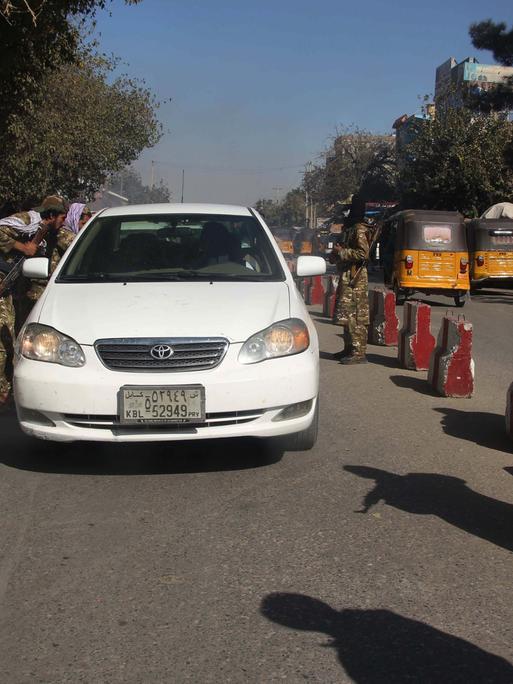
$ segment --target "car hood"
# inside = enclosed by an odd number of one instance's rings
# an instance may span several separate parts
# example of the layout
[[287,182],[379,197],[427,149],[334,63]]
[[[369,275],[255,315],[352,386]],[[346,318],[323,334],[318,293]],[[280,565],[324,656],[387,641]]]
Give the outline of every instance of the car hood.
[[38,320],[70,336],[81,344],[92,345],[97,339],[128,337],[187,337],[222,336],[233,342],[243,342],[251,335],[275,322],[290,317],[289,289],[286,282],[212,282],[173,282],[168,283],[99,283],[77,284],[53,283],[49,286]]

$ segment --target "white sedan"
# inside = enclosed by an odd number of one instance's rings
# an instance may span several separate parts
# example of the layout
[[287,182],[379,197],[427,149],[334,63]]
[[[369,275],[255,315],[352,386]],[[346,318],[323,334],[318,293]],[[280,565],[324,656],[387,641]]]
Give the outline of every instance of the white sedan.
[[[21,331],[16,344],[14,390],[19,422],[24,432],[42,439],[61,441],[88,440],[107,442],[161,441],[249,436],[267,438],[288,436],[291,448],[310,449],[316,441],[318,417],[319,351],[316,331],[286,264],[267,226],[256,211],[242,206],[195,204],[154,204],[107,209],[97,214],[81,233],[50,278],[48,286]],[[324,258],[300,256],[297,266],[297,276],[319,275],[325,271]],[[25,261],[24,275],[34,278],[48,277],[48,259],[32,258]]]

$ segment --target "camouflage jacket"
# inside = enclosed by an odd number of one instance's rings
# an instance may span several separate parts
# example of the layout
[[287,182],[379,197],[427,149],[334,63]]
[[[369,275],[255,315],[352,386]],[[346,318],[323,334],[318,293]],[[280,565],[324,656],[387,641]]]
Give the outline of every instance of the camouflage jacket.
[[[0,218],[0,251],[4,260],[8,263],[14,263],[21,254],[15,250],[14,245],[15,242],[23,242],[26,240],[26,236],[15,228],[10,226],[2,225]],[[30,225],[30,217],[28,212],[21,212],[13,215],[14,216],[21,219],[26,225]]]
[[367,234],[368,229],[365,223],[358,223],[347,229],[344,244],[338,255],[339,261],[350,265],[355,264],[359,265],[368,259],[369,255],[369,246]]
[[[69,247],[76,236],[73,232],[65,228],[60,228],[57,233],[49,234],[47,237],[46,247],[42,254],[50,259],[50,274],[54,272],[63,255]],[[43,292],[46,286],[46,281],[38,280],[32,280],[31,285],[26,295],[30,300],[37,301]]]

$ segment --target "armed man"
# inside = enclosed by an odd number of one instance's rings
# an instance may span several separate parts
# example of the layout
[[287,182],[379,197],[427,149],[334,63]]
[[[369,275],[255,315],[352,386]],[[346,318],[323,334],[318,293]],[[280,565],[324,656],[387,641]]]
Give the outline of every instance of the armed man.
[[354,194],[348,218],[345,222],[345,232],[343,245],[338,245],[334,248],[333,257],[340,275],[338,304],[336,314],[338,323],[344,326],[344,350],[335,355],[343,365],[366,363],[366,349],[369,319],[368,292],[368,276],[366,266],[369,256],[368,228],[364,222],[365,212],[365,202],[362,197]]
[[[0,220],[0,410],[8,404],[11,384],[6,372],[9,361],[12,357],[15,332],[22,324],[29,311],[21,279],[17,277],[19,272],[16,266],[20,259],[37,255],[46,234],[51,238],[57,234],[65,219],[66,211],[63,204],[52,204],[53,201],[60,198],[51,197],[46,199],[38,209],[19,213]],[[18,297],[16,313],[13,299],[13,294]],[[16,273],[16,277],[13,282],[13,268]],[[9,286],[5,288],[5,282],[9,282]]]

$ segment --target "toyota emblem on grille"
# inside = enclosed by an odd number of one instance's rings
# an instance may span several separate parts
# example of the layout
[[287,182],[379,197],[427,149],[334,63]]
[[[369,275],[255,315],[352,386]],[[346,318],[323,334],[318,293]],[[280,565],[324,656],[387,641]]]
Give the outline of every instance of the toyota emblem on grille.
[[158,360],[163,360],[168,359],[173,356],[174,352],[171,346],[164,344],[160,344],[152,347],[150,353],[152,357]]

